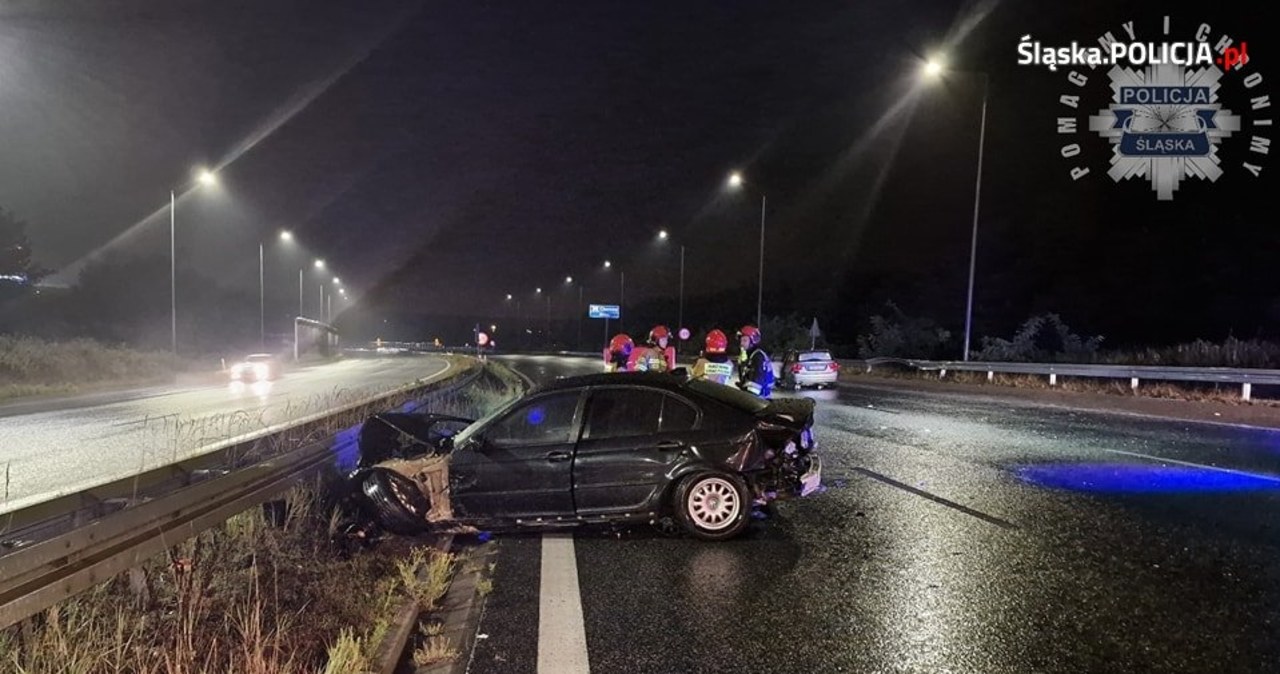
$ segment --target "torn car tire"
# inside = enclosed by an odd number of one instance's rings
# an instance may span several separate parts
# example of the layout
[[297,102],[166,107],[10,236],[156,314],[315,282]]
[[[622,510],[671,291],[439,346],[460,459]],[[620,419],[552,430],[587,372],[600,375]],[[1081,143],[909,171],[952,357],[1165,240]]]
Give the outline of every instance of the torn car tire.
[[373,468],[367,472],[361,484],[361,490],[379,523],[390,532],[400,535],[412,535],[427,531],[429,527],[426,517],[431,508],[431,503],[412,479],[389,469]]

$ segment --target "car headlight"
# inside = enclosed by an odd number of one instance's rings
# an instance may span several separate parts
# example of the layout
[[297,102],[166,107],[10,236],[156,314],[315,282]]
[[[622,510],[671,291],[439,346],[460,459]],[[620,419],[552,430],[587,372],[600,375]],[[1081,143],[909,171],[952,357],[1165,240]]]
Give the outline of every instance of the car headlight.
[[269,369],[268,365],[262,363],[258,363],[253,366],[255,376],[259,378],[266,378],[269,373]]

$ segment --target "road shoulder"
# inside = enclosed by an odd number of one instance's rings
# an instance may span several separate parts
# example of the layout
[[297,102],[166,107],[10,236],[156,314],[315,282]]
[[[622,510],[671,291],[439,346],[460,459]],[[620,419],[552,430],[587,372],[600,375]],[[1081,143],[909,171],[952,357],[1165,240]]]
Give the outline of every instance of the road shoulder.
[[839,382],[840,389],[868,390],[881,389],[973,397],[1017,405],[1056,407],[1066,409],[1171,420],[1273,429],[1280,429],[1280,407],[1264,403],[1177,400],[1136,395],[1128,396],[1060,390],[1020,388],[991,385],[946,382],[922,378],[916,379],[881,377],[870,375],[854,375]]

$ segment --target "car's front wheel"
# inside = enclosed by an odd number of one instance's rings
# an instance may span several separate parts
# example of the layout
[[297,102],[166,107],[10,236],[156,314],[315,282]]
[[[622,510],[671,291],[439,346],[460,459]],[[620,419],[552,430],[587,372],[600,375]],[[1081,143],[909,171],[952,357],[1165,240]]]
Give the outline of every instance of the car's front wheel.
[[412,535],[428,530],[426,516],[432,506],[427,498],[410,478],[385,468],[374,468],[367,473],[361,484],[361,491],[373,508],[378,520],[387,530],[400,535]]
[[687,532],[700,539],[711,541],[727,540],[740,534],[748,525],[751,504],[748,498],[746,486],[739,476],[719,471],[698,473],[684,478],[675,489],[673,507],[678,521]]

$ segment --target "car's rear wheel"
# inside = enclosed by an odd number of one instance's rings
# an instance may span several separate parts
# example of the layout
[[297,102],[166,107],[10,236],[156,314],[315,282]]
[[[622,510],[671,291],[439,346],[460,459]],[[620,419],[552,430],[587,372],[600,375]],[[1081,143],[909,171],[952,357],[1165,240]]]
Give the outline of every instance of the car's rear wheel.
[[750,509],[746,486],[740,477],[728,473],[715,471],[699,473],[687,477],[680,482],[674,493],[673,506],[677,519],[685,530],[695,537],[710,541],[727,540],[740,534],[748,526]]

